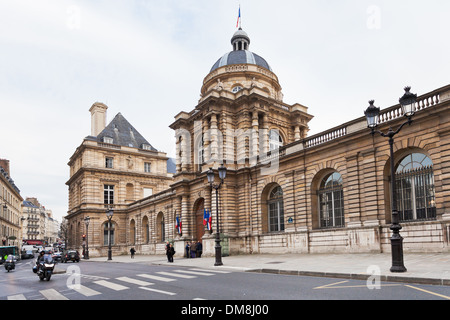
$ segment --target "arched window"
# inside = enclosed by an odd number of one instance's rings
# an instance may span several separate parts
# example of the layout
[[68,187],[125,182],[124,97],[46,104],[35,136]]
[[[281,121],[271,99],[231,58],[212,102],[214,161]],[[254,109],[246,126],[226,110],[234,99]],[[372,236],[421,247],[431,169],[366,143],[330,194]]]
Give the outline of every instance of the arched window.
[[130,242],[131,244],[135,244],[136,238],[136,224],[134,219],[132,219],[130,223]]
[[283,192],[281,186],[275,186],[269,194],[268,203],[269,232],[273,232],[284,231],[284,217],[283,196]]
[[157,241],[162,242],[164,242],[165,238],[165,227],[164,214],[161,212],[159,212],[156,219],[156,233]]
[[424,154],[420,153],[412,153],[403,158],[399,163],[396,169],[396,180],[395,187],[397,202],[397,209],[399,213],[399,217],[400,221],[436,219],[435,192],[433,168],[433,164],[430,158]]
[[280,134],[278,130],[274,129],[271,129],[269,132],[269,151],[275,150],[283,146],[283,141]]
[[343,197],[342,176],[338,172],[334,172],[327,175],[321,182],[318,192],[320,214],[320,227],[324,228],[331,227],[342,227],[345,225],[344,218],[344,204]]
[[143,220],[142,221],[142,228],[143,242],[144,244],[148,244],[149,242],[149,221],[147,216],[144,216]]

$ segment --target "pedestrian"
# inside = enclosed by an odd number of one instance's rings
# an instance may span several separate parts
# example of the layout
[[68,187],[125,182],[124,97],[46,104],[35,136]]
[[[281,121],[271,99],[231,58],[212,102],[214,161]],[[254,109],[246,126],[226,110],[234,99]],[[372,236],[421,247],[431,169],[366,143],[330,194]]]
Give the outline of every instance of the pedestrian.
[[199,241],[198,240],[196,249],[197,253],[197,257],[200,258],[202,254],[202,243]]
[[175,253],[175,251],[172,244],[170,244],[168,249],[167,252],[168,262],[173,262],[173,257]]
[[130,248],[131,258],[134,259],[134,256],[136,251],[132,246],[131,250]]
[[166,253],[166,254],[168,258],[168,262],[170,262],[169,259],[169,254],[170,244],[168,240],[166,243],[165,249]]
[[186,254],[186,258],[189,258],[190,256],[190,245],[188,241],[187,240],[185,248]]
[[191,258],[195,258],[196,256],[196,243],[194,242],[193,241],[190,247],[191,254]]

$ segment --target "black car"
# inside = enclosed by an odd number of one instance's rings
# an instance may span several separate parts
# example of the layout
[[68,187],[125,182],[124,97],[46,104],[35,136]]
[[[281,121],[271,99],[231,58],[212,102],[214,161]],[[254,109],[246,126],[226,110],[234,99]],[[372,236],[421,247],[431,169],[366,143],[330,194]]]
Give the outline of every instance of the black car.
[[66,263],[68,261],[78,262],[80,261],[80,257],[78,251],[74,250],[69,250],[65,252],[65,253],[62,257],[62,262]]
[[26,250],[22,251],[21,256],[22,259],[30,259],[34,258],[34,254],[32,250],[27,250],[25,251]]

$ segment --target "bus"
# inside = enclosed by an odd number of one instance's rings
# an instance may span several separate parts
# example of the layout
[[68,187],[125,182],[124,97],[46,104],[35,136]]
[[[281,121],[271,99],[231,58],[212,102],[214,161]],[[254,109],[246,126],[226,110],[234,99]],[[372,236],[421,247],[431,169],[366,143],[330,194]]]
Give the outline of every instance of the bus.
[[16,260],[20,260],[21,257],[19,249],[17,246],[0,246],[0,264],[4,264],[3,263],[5,259],[5,256],[7,256],[11,254],[15,256],[16,258]]

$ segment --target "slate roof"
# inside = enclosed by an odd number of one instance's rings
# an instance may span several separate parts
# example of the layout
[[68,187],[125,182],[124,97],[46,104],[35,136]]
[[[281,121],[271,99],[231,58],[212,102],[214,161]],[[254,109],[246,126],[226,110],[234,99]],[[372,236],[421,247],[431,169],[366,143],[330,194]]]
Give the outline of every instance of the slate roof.
[[144,143],[145,144],[150,146],[150,150],[157,151],[125,118],[120,112],[119,112],[109,124],[99,133],[97,137],[89,136],[85,139],[91,140],[95,140],[98,142],[105,142],[104,139],[105,137],[114,139],[113,140],[112,144],[129,147],[139,148],[143,148]]
[[213,66],[210,71],[211,72],[220,67],[228,65],[243,64],[254,64],[269,70],[272,71],[271,67],[269,65],[265,59],[258,55],[247,50],[239,50],[237,51],[232,51],[226,54],[219,59],[217,61]]

